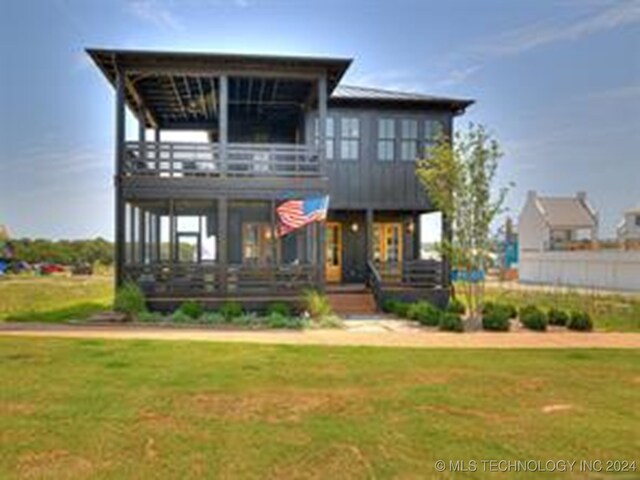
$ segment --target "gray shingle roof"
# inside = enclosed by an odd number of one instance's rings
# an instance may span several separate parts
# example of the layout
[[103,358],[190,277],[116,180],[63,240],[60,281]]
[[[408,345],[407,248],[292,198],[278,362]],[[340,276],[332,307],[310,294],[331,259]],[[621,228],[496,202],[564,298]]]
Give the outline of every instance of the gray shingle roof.
[[465,107],[473,103],[473,100],[435,96],[417,93],[397,91],[376,88],[339,84],[331,95],[331,99],[344,100],[385,101],[398,102],[440,103],[445,103],[458,104]]
[[537,199],[547,222],[550,227],[586,228],[595,227],[597,222],[594,213],[586,203],[577,198],[549,197],[538,197]]

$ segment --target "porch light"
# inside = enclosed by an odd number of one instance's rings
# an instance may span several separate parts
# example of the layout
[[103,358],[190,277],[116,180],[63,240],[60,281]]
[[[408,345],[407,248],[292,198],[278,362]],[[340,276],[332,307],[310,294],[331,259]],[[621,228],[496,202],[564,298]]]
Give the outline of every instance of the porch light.
[[355,233],[357,233],[359,229],[359,226],[357,222],[353,222],[350,227],[352,232]]
[[407,231],[410,235],[411,234],[413,233],[415,229],[415,225],[413,221],[412,221],[408,223],[407,227]]
[[272,233],[270,229],[266,229],[264,233],[264,236],[266,240],[270,240],[272,236]]

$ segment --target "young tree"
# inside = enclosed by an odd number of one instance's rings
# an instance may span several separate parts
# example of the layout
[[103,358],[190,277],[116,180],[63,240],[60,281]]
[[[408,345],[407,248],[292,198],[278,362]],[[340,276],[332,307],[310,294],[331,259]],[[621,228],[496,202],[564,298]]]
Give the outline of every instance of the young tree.
[[498,143],[484,126],[470,123],[466,131],[456,133],[453,142],[442,134],[432,147],[427,148],[424,159],[418,160],[416,173],[434,205],[443,215],[445,227],[442,241],[439,246],[441,252],[448,260],[452,268],[462,273],[459,285],[466,300],[472,326],[478,326],[482,308],[484,292],[484,278],[491,241],[491,223],[502,210],[508,188],[500,188],[495,196],[493,192],[498,163],[502,153]]

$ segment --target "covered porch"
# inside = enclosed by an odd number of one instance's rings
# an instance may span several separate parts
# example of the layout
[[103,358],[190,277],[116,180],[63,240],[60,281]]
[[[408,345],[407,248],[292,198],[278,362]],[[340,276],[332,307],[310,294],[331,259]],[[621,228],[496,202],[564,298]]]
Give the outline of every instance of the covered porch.
[[277,225],[275,200],[247,200],[222,198],[206,199],[143,199],[127,201],[125,210],[126,224],[125,260],[123,266],[123,279],[137,283],[142,288],[151,304],[160,308],[165,304],[168,308],[186,299],[196,299],[210,305],[229,300],[260,302],[282,300],[297,301],[305,289],[324,287],[324,252],[321,225],[314,223],[280,238],[276,234]]

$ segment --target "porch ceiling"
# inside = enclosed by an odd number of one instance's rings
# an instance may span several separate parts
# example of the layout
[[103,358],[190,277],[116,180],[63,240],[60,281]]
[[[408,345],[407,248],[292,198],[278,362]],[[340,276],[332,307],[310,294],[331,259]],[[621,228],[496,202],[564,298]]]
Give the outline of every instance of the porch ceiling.
[[214,132],[217,128],[219,109],[219,76],[226,73],[229,78],[228,95],[230,119],[239,118],[245,121],[277,120],[298,115],[301,108],[312,104],[316,99],[316,77],[325,72],[327,76],[329,93],[333,90],[350,63],[351,59],[212,54],[155,52],[88,49],[88,53],[112,85],[115,85],[117,69],[126,72],[125,89],[127,106],[134,112],[146,110],[145,123],[148,128],[176,129],[205,128]]

